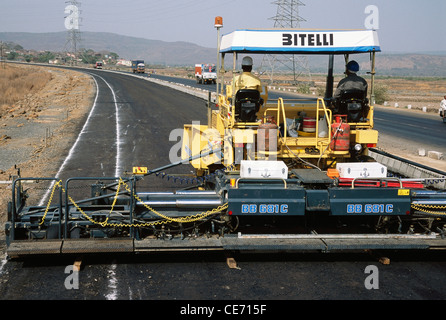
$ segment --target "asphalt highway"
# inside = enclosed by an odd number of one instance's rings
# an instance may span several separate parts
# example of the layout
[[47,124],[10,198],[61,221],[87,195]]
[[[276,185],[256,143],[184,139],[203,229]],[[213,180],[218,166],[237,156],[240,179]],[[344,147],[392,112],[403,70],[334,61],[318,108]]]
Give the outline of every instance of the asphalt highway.
[[[229,268],[224,253],[191,253],[155,254],[134,256],[122,255],[93,255],[89,256],[2,261],[0,265],[0,300],[152,300],[142,306],[155,313],[156,304],[153,300],[166,300],[161,306],[163,315],[169,318],[181,318],[181,312],[194,312],[190,307],[215,306],[214,315],[236,315],[233,305],[250,304],[250,310],[264,310],[253,305],[265,305],[265,315],[298,312],[295,300],[444,300],[446,296],[446,255],[442,252],[399,252],[347,254],[234,254],[238,268]],[[169,163],[169,153],[178,141],[175,132],[191,121],[207,122],[205,101],[181,92],[150,82],[120,74],[92,70],[84,71],[94,77],[98,90],[98,96],[71,155],[61,161],[60,177],[81,176],[119,176],[134,166],[158,167]],[[160,190],[173,187],[157,177],[146,181],[148,189]],[[79,274],[69,273],[74,261],[80,259],[82,263]],[[384,265],[378,261],[382,254],[390,259],[390,264]],[[191,172],[189,167],[179,169],[183,173]]]
[[414,149],[422,148],[428,151],[435,151],[440,152],[446,155],[446,144],[444,140],[446,126],[442,121],[440,117],[437,113],[433,114],[418,112],[412,112],[404,110],[398,110],[394,108],[377,108],[375,112],[375,128],[379,133],[392,137],[402,145],[411,146],[415,147],[412,152],[417,151]]

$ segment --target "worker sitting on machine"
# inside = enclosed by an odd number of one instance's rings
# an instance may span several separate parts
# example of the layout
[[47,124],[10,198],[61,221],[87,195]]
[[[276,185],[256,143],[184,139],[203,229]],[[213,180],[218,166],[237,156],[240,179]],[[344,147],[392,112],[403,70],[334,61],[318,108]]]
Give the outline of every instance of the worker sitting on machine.
[[353,60],[347,63],[345,73],[347,76],[339,82],[333,98],[334,114],[344,114],[348,116],[348,122],[360,122],[366,115],[365,111],[367,110],[368,104],[367,94],[368,86],[367,81],[356,74],[359,70],[359,64]]
[[242,67],[243,73],[235,78],[235,93],[240,89],[248,89],[257,90],[262,93],[261,80],[257,77],[250,72],[252,72],[253,62],[252,57],[247,56],[242,59]]
[[251,57],[247,56],[242,59],[242,67],[243,73],[234,79],[235,104],[236,110],[236,116],[239,120],[249,122],[256,121],[256,115],[264,101],[263,100],[260,95],[262,91],[261,80],[251,73],[253,64],[253,61]]

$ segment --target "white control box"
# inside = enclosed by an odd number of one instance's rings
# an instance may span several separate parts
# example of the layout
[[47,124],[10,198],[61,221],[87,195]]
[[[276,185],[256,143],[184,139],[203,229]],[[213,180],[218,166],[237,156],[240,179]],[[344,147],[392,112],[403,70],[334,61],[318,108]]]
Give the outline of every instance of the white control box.
[[387,167],[379,163],[375,162],[357,162],[353,163],[337,163],[336,168],[339,172],[340,178],[383,178],[387,177]]
[[240,169],[240,178],[263,178],[288,179],[288,168],[283,161],[269,161],[261,160],[257,161],[243,160],[242,159]]

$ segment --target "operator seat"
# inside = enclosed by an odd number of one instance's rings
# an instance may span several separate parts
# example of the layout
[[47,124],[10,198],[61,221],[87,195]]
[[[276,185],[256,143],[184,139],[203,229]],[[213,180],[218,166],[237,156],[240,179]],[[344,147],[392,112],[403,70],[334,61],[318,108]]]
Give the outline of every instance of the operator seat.
[[354,89],[348,90],[342,90],[340,98],[334,101],[334,109],[333,114],[338,114],[347,115],[347,122],[359,122],[364,121],[369,111],[368,98],[366,97],[367,93],[362,90]]
[[235,98],[235,114],[236,112],[235,118],[243,122],[255,122],[257,118],[256,113],[258,112],[263,101],[258,90],[250,89],[241,89],[237,91]]

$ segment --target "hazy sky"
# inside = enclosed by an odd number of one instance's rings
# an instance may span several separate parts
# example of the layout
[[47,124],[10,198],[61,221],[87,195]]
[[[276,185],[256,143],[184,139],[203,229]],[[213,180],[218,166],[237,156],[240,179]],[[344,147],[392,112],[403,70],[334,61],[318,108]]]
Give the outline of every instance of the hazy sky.
[[[80,4],[82,22],[79,31],[108,32],[170,42],[185,41],[208,47],[216,47],[216,30],[213,26],[215,16],[222,16],[224,24],[222,34],[241,28],[270,28],[274,26],[274,21],[270,19],[277,14],[277,5],[271,0],[172,0],[168,1],[142,0],[78,0]],[[300,7],[300,15],[305,21],[301,22],[301,28],[330,29],[363,29],[369,14],[364,12],[368,5],[375,5],[379,13],[379,37],[383,52],[388,51],[409,51],[413,52],[430,51],[446,51],[446,0],[301,0],[304,5]],[[65,31],[65,8],[69,3],[65,0],[3,0],[0,9],[0,32],[52,32]]]

